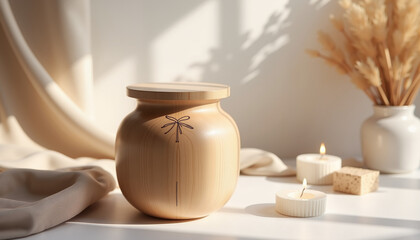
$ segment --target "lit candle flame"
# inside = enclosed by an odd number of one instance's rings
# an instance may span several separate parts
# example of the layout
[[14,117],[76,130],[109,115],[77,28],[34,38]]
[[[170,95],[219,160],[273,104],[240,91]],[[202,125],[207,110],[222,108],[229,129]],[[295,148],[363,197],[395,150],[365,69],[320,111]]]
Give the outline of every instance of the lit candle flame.
[[307,181],[305,177],[303,180],[303,187],[300,197],[301,199],[307,186]]
[[324,143],[321,143],[320,149],[320,153],[321,155],[325,155],[326,153],[326,148]]

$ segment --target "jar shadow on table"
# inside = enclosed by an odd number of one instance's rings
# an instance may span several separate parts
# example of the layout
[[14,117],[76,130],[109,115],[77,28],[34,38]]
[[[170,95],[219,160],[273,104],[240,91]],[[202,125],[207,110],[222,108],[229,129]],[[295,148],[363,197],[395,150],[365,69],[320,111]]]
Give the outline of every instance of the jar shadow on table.
[[110,193],[99,201],[93,204],[87,208],[77,216],[70,220],[70,222],[86,223],[109,224],[145,224],[143,225],[152,224],[170,224],[193,221],[197,219],[179,220],[162,219],[153,217],[142,213],[128,203],[121,193]]

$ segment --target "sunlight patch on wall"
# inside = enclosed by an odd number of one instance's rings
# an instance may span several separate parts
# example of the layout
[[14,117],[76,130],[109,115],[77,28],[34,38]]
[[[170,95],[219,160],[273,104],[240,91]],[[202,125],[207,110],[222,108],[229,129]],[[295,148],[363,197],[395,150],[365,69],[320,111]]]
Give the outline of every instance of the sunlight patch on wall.
[[[99,80],[95,82],[94,93],[94,102],[95,106],[94,108],[95,112],[94,113],[95,119],[100,119],[101,127],[107,132],[112,134],[116,133],[120,119],[115,120],[116,116],[109,110],[114,109],[118,109],[118,115],[122,117],[133,110],[136,104],[136,100],[126,97],[126,85],[133,84],[138,74],[137,69],[137,65],[135,57],[127,57],[107,71],[107,74],[103,74]],[[108,91],[113,88],[112,92]]]
[[273,53],[278,50],[289,42],[290,40],[288,35],[285,35],[281,36],[273,42],[268,44],[263,47],[253,56],[252,61],[250,68],[250,70],[256,68],[263,61],[264,61],[267,56]]
[[[198,81],[200,76],[200,71],[189,71],[186,77],[183,71],[189,68],[193,63],[206,61],[210,58],[210,54],[208,50],[218,45],[219,34],[218,30],[219,8],[217,1],[211,0],[204,3],[191,12],[184,16],[175,23],[167,30],[156,38],[151,45],[151,77],[150,81],[157,82],[164,82],[182,80]],[[182,79],[179,78],[182,74]]]
[[241,6],[240,32],[243,36],[247,36],[241,47],[242,51],[247,51],[253,53],[247,70],[247,74],[241,79],[241,83],[246,84],[259,76],[260,72],[260,67],[267,58],[289,42],[290,38],[287,34],[282,32],[286,28],[291,25],[287,21],[291,10],[287,7],[289,0],[266,1],[265,4],[261,4],[256,1],[248,0],[243,0]]
[[70,89],[72,92],[66,92],[69,96],[85,113],[89,118],[93,118],[93,110],[94,112],[92,97],[93,88],[92,63],[92,54],[86,54],[72,64],[70,72],[76,75],[67,82],[67,86],[62,89]]
[[[276,24],[279,23],[284,23],[289,15],[291,11],[286,7],[290,0],[277,0],[265,1],[262,5],[260,1],[250,0],[241,0],[240,27],[240,33],[248,35],[248,39],[241,47],[244,49],[248,48],[262,35],[265,30],[272,33],[279,31],[283,24]],[[279,15],[281,19],[275,19]]]
[[273,42],[272,43],[268,43],[264,46],[252,57],[251,61],[251,65],[249,66],[248,73],[241,81],[242,84],[245,84],[256,78],[260,72],[259,66],[261,65],[266,58],[277,51],[282,47],[286,45],[290,40],[289,36],[288,35],[284,35],[282,36],[281,36]]
[[310,3],[308,4],[317,6],[315,8],[318,10],[325,6],[325,5],[331,1],[332,0],[310,0]]

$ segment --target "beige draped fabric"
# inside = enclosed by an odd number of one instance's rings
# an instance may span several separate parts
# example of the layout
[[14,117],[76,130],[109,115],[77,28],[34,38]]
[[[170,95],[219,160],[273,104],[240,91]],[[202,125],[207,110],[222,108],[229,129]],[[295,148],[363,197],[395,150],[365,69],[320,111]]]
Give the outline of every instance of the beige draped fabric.
[[52,1],[46,0],[28,1],[16,0],[12,1],[0,0],[0,20],[1,24],[0,39],[0,51],[0,114],[1,118],[0,143],[8,143],[30,145],[55,150],[72,157],[84,156],[113,158],[113,138],[97,128],[87,116],[91,115],[92,101],[92,66],[90,48],[90,16],[89,1],[83,0],[58,0]]
[[296,174],[295,170],[287,166],[283,162],[279,157],[274,154],[260,149],[250,148],[241,149],[240,155],[240,164],[241,174],[250,175],[264,176],[277,177],[288,176],[292,176]]
[[[90,2],[86,0],[38,0],[34,1],[20,0],[0,0],[0,239],[24,236],[42,231],[69,219],[106,194],[115,187],[114,137],[98,128],[92,115],[93,97],[92,62],[90,44]],[[243,173],[253,175],[282,176],[294,174],[277,156],[260,150],[244,148],[241,152],[241,168]],[[63,205],[68,207],[63,212]]]

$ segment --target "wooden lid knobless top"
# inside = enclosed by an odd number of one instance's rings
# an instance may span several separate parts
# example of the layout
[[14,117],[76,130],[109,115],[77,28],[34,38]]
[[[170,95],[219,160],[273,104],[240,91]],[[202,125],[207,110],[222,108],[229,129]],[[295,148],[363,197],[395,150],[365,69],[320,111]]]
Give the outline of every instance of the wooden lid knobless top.
[[134,98],[146,100],[213,100],[225,98],[230,95],[230,87],[226,85],[220,84],[197,82],[174,82],[172,83],[141,83],[127,86],[127,95]]

